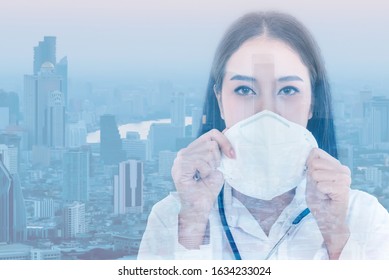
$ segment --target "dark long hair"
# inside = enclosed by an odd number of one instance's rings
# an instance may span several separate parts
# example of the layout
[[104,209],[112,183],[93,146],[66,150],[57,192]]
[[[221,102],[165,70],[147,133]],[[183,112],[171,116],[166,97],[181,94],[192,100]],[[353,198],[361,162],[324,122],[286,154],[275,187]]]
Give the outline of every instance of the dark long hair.
[[201,135],[214,128],[222,131],[225,127],[224,121],[221,117],[219,108],[214,91],[214,86],[220,92],[225,74],[225,66],[231,56],[246,40],[266,34],[269,38],[281,40],[298,53],[303,63],[307,66],[310,76],[312,92],[312,118],[308,121],[307,128],[313,134],[317,141],[320,148],[324,150],[337,159],[337,150],[331,100],[331,93],[327,75],[318,45],[308,30],[298,21],[293,17],[286,14],[275,12],[260,12],[258,13],[250,13],[238,19],[227,31],[218,46],[213,62],[210,76],[209,78],[203,112],[206,118],[205,123],[202,124],[198,133]]

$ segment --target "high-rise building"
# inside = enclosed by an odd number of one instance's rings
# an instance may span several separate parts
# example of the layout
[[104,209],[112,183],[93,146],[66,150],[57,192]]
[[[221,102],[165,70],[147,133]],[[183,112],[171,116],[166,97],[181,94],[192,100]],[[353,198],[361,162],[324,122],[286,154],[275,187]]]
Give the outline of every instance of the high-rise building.
[[[34,217],[35,218],[40,218],[41,216],[41,202],[40,200],[32,199],[26,199],[25,201],[26,207],[27,209],[31,209],[34,211],[31,211],[30,216]],[[29,228],[27,228],[27,233],[29,230]]]
[[6,92],[2,90],[0,90],[0,131],[4,125],[5,123],[7,127],[9,124],[13,125],[17,125],[19,120],[19,98],[17,94],[13,92]]
[[56,56],[56,37],[52,36],[45,36],[43,41],[40,41],[38,45],[34,47],[34,52],[33,75],[25,75],[24,80],[24,94],[25,110],[24,114],[26,123],[25,124],[28,130],[28,141],[27,148],[31,149],[33,145],[52,147],[64,146],[64,134],[65,136],[64,126],[65,122],[64,113],[67,103],[67,94],[68,64],[66,56],[57,65]]
[[14,146],[18,148],[19,148],[21,140],[21,137],[15,134],[11,133],[4,133],[0,134],[0,144],[4,144],[8,146]]
[[139,160],[144,162],[150,158],[149,156],[149,152],[147,140],[141,140],[138,132],[127,132],[126,137],[126,138],[122,140],[122,143],[123,149],[126,154],[126,158],[129,159],[134,159]]
[[12,220],[12,216],[10,212],[10,190],[12,186],[12,179],[10,174],[3,162],[4,158],[3,159],[3,154],[0,154],[0,242],[9,242],[11,238],[10,235],[10,231]]
[[45,198],[40,201],[40,213],[39,217],[43,218],[47,218],[54,217],[55,215],[55,201],[51,198]]
[[63,198],[65,202],[71,202],[76,201],[87,202],[89,197],[89,191],[90,169],[90,152],[87,146],[82,147],[70,149],[65,152],[63,160]]
[[27,138],[28,134],[26,129],[25,129],[20,126],[16,126],[18,127],[13,127],[12,129],[8,129],[6,133],[0,133],[0,144],[5,144],[9,146],[14,146],[18,148],[18,151],[22,150],[20,149],[26,150],[27,146],[26,147]]
[[54,36],[45,36],[43,41],[40,41],[37,46],[34,47],[34,54],[33,73],[35,76],[40,70],[43,63],[48,62],[52,63],[54,66],[56,63],[56,37]]
[[72,148],[81,146],[86,145],[87,133],[87,128],[85,122],[86,121],[79,121],[75,123],[70,123],[67,125],[66,132],[66,147]]
[[147,140],[139,140],[123,139],[123,150],[125,151],[127,160],[128,159],[134,159],[139,160],[144,162],[150,158],[149,153],[149,146]]
[[17,243],[18,242],[25,242],[27,233],[26,226],[27,222],[26,221],[26,210],[20,180],[18,174],[12,174],[12,189],[11,187],[12,201],[11,210],[13,214],[12,217],[13,219],[11,236],[12,236],[11,242]]
[[384,97],[375,97],[364,103],[364,119],[365,123],[364,130],[364,138],[363,144],[368,145],[374,146],[382,144],[389,144],[389,99]]
[[383,182],[382,177],[383,179],[383,174],[382,170],[378,167],[374,166],[369,166],[365,171],[365,180],[372,184],[376,187],[380,188],[383,186]]
[[4,144],[8,146],[14,146],[19,148],[21,140],[21,137],[16,134],[10,133],[1,133],[0,136],[0,144]]
[[26,126],[28,130],[29,137],[28,142],[28,147],[30,148],[35,145],[42,146],[49,146],[48,139],[49,139],[48,132],[48,126],[47,114],[49,102],[49,97],[51,97],[53,92],[62,92],[62,85],[63,81],[61,76],[55,74],[54,65],[49,62],[45,62],[42,66],[40,72],[36,75],[25,75],[24,79],[25,105],[24,107],[25,111],[25,116]]
[[122,149],[122,143],[119,132],[114,115],[105,114],[100,117],[100,152],[101,158],[106,165],[117,164],[124,159],[124,153]]
[[176,139],[180,138],[181,132],[181,127],[175,127],[170,124],[164,123],[153,123],[150,127],[148,137],[149,149],[153,158],[157,158],[160,151],[167,150],[172,151],[176,151]]
[[13,243],[22,242],[26,240],[26,213],[23,196],[20,185],[20,182],[17,174],[12,175],[5,166],[3,160],[3,154],[0,154],[0,242]]
[[14,146],[9,146],[2,144],[0,144],[0,153],[2,156],[3,162],[5,166],[12,175],[18,173],[18,148]]
[[366,89],[364,89],[359,91],[357,95],[354,94],[356,93],[351,93],[353,94],[346,97],[348,106],[345,108],[346,112],[349,111],[352,119],[360,119],[364,118],[364,104],[373,98],[373,94],[372,90]]
[[178,137],[184,137],[185,135],[185,97],[184,93],[180,92],[181,93],[173,93],[172,97],[171,98],[171,125],[174,127],[178,128],[179,133]]
[[113,198],[114,214],[117,215],[122,215],[126,213],[126,209],[125,204],[126,206],[125,199],[125,188],[124,184],[120,183],[119,180],[119,175],[114,175],[113,182]]
[[8,170],[10,171],[11,175],[18,174],[18,165],[19,167],[18,161],[19,157],[18,152],[18,148],[14,146],[8,146],[9,162],[9,168]]
[[68,61],[66,56],[65,55],[55,66],[55,72],[62,77],[63,84],[62,85],[62,91],[64,95],[64,103],[67,108],[68,104]]
[[141,213],[143,210],[143,163],[139,161],[135,160],[130,160],[119,163],[119,174],[114,176],[114,214],[118,215],[121,214],[125,214],[126,212],[135,213]]
[[65,206],[64,209],[63,213],[64,227],[63,226],[64,232],[64,238],[67,239],[74,238],[79,234],[85,233],[86,232],[85,209],[85,204],[83,203],[77,202],[73,202],[73,203]]
[[48,106],[47,106],[45,123],[47,140],[46,141],[47,146],[52,147],[65,147],[65,107],[64,94],[59,91],[53,91],[48,94]]
[[200,127],[202,122],[203,114],[203,109],[198,107],[194,107],[192,110],[192,135],[190,135],[194,138],[197,138],[198,136]]
[[57,202],[51,198],[44,198],[39,200],[35,199],[25,200],[26,207],[29,208],[33,209],[33,214],[31,213],[34,218],[47,218],[54,217],[55,215],[55,211],[59,209],[59,203],[55,203]]

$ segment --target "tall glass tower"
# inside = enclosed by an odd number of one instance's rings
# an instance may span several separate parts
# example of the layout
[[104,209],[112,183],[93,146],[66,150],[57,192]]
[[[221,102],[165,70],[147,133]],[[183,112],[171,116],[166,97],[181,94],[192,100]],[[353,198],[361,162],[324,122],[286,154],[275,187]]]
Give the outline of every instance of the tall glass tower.
[[114,115],[107,114],[100,117],[100,152],[101,158],[106,165],[117,164],[124,159],[124,152],[122,149],[122,143],[119,132]]
[[[29,150],[34,146],[57,147],[63,147],[65,140],[64,112],[68,101],[68,86],[67,82],[68,76],[68,62],[67,57],[62,58],[57,64],[56,55],[56,36],[45,36],[43,41],[41,41],[34,48],[33,75],[24,75],[24,115],[25,125],[28,131],[28,137],[27,146]],[[58,103],[58,97],[62,98]],[[51,118],[55,116],[55,121]]]
[[[25,95],[24,99],[25,105],[25,122],[28,132],[28,147],[30,148],[35,145],[40,146],[49,146],[48,140],[51,136],[48,133],[48,121],[47,117],[50,110],[49,105],[49,100],[53,92],[62,92],[62,77],[56,74],[55,71],[54,65],[49,62],[45,62],[42,66],[40,72],[36,75],[25,75],[24,80],[24,91]],[[64,129],[64,125],[61,123],[62,129]]]
[[87,202],[88,198],[90,174],[90,152],[87,146],[83,146],[85,147],[71,149],[65,152],[63,160],[63,170],[64,174],[63,181],[64,182],[63,189],[63,197],[64,201],[70,203],[74,201]]
[[40,41],[37,46],[34,47],[34,53],[33,74],[37,75],[40,70],[43,63],[48,62],[52,63],[54,66],[56,63],[56,37],[54,36],[45,36],[43,41]]

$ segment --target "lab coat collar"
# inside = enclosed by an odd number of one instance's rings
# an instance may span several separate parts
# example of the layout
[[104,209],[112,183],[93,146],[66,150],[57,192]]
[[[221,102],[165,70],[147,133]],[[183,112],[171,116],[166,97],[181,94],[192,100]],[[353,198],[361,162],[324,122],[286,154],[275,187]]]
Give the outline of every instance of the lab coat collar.
[[262,240],[277,239],[300,213],[306,208],[305,195],[306,183],[306,179],[303,179],[296,189],[295,195],[292,201],[281,213],[273,225],[269,233],[268,237],[248,210],[239,200],[232,196],[232,189],[226,182],[224,185],[224,205],[227,221],[231,229],[232,228],[239,228],[249,234]]

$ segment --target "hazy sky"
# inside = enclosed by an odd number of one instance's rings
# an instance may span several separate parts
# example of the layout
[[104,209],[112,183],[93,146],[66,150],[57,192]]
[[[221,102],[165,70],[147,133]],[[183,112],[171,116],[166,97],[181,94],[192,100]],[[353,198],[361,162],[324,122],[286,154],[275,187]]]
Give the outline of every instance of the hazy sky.
[[79,78],[92,81],[98,79],[135,80],[140,78],[182,80],[198,79],[207,76],[217,42],[230,23],[245,12],[259,10],[278,10],[288,12],[300,19],[313,33],[320,45],[331,76],[335,79],[362,79],[378,81],[389,81],[389,30],[388,4],[384,0],[354,1],[329,0],[325,1],[300,0],[294,1],[268,0],[240,0],[236,1],[216,0],[166,0],[80,0],[76,1],[64,0],[0,0],[0,88],[6,88],[15,79],[22,81],[22,75],[32,73],[33,47],[46,35],[57,35],[57,60],[67,54],[69,63],[69,74],[71,78]]

